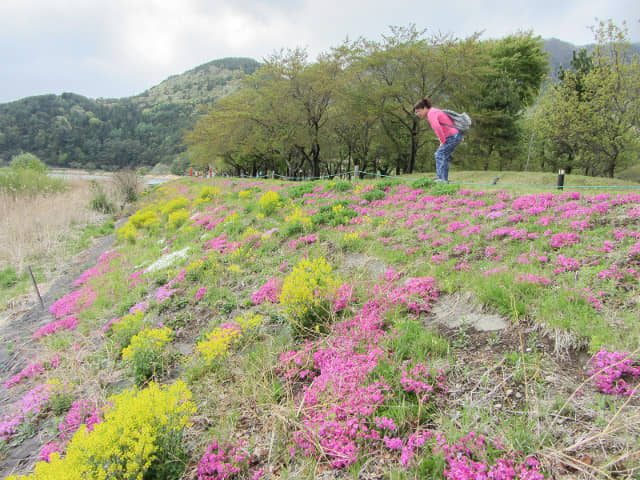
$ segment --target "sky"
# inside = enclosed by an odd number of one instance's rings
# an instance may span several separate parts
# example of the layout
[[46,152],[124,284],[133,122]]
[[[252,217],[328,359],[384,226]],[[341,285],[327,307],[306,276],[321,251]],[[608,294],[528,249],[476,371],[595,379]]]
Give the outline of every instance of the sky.
[[311,60],[350,39],[380,40],[390,32],[390,26],[411,26],[427,30],[427,34],[449,34],[461,39],[480,32],[482,39],[494,39],[529,30],[545,39],[554,37],[581,46],[595,41],[591,28],[600,20],[613,20],[618,26],[627,21],[630,42],[640,42],[640,3],[636,0],[459,0],[451,2],[432,0],[37,0],[0,0],[0,104],[30,96],[54,93],[72,92],[91,98],[121,98],[139,94],[168,78],[213,60],[228,57],[248,57],[260,61],[284,49],[305,48]]

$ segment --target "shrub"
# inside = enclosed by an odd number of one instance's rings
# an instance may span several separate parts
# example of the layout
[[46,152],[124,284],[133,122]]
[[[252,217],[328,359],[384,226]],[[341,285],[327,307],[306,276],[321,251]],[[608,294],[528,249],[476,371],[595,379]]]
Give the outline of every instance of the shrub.
[[90,189],[92,196],[91,200],[89,202],[89,208],[93,210],[101,213],[110,214],[115,212],[115,206],[112,201],[109,200],[104,190],[100,184],[93,179],[90,183]]
[[340,201],[330,205],[321,205],[317,213],[312,216],[312,221],[314,225],[328,225],[333,227],[348,224],[351,219],[355,217],[358,214],[348,206],[350,202],[344,201]]
[[336,181],[334,185],[333,186],[333,190],[337,192],[343,192],[351,190],[353,188],[353,184],[349,181],[345,181],[341,180],[342,181]]
[[167,216],[173,212],[183,209],[189,205],[189,200],[184,197],[180,196],[166,203],[160,210],[161,214]]
[[235,344],[239,339],[241,335],[241,328],[237,325],[232,323],[228,323],[215,328],[214,330],[206,335],[206,340],[202,341],[197,344],[197,349],[202,355],[206,363],[210,363],[221,357],[226,355],[231,345]]
[[313,192],[313,188],[312,184],[308,183],[303,183],[303,184],[292,186],[287,189],[287,192],[290,198],[293,199],[300,198],[305,194]]
[[274,213],[276,209],[280,207],[280,195],[276,192],[272,191],[268,191],[260,197],[259,201],[260,207],[263,213],[268,216]]
[[433,178],[429,177],[422,177],[412,182],[411,186],[415,189],[426,189],[430,188],[435,184],[435,180]]
[[90,433],[82,424],[69,443],[66,456],[62,460],[57,452],[51,454],[50,463],[40,462],[36,464],[34,474],[20,477],[11,476],[6,480],[32,479],[104,480],[115,478],[123,480],[139,480],[143,478],[168,479],[179,478],[184,470],[187,455],[183,446],[183,433],[189,418],[195,411],[190,392],[182,381],[177,381],[174,385],[162,387],[153,382],[144,390],[130,390],[111,398],[112,408],[106,412],[104,421],[95,425]]
[[112,177],[112,181],[123,203],[132,203],[137,201],[141,187],[140,181],[138,176],[134,170],[127,168],[114,173]]
[[169,214],[167,226],[171,229],[177,229],[185,223],[189,217],[189,211],[185,209],[181,209],[173,212]]
[[258,314],[248,313],[243,316],[235,317],[234,322],[222,324],[206,335],[206,340],[197,343],[197,349],[203,357],[206,363],[210,363],[226,355],[231,347],[239,342],[250,332],[262,324],[264,320],[263,316]]
[[119,320],[113,323],[110,330],[110,336],[114,343],[119,346],[122,350],[128,347],[133,337],[143,328],[144,312],[140,310],[136,310],[135,312],[126,315]]
[[150,208],[146,208],[139,211],[132,215],[127,223],[131,223],[135,228],[141,228],[150,229],[160,224],[160,220],[155,211]]
[[210,202],[214,200],[220,196],[221,192],[219,188],[210,186],[204,186],[200,191],[196,200],[196,204],[200,204]]
[[456,195],[460,188],[459,185],[451,183],[445,183],[441,182],[434,185],[431,190],[432,194],[437,196],[446,195]]
[[40,174],[45,174],[49,171],[45,164],[36,156],[30,153],[23,153],[12,157],[10,165],[12,169],[17,170],[25,169],[27,170],[31,170]]
[[151,378],[156,378],[160,376],[165,372],[168,361],[168,356],[164,347],[172,340],[172,333],[169,328],[165,327],[160,329],[145,329],[133,336],[129,345],[123,350],[122,355],[123,360],[128,364],[132,371],[136,382],[140,384]]
[[280,300],[291,322],[295,334],[303,336],[313,332],[324,331],[332,309],[331,304],[340,285],[338,281],[331,275],[332,269],[329,263],[322,257],[314,259],[303,259],[284,280]]
[[63,179],[51,177],[46,174],[39,171],[28,168],[0,169],[0,191],[12,196],[14,198],[21,196],[27,196],[48,195],[64,191],[69,187]]
[[384,199],[386,197],[386,193],[382,190],[377,188],[372,190],[365,192],[362,196],[363,199],[369,201],[367,202],[371,202]]

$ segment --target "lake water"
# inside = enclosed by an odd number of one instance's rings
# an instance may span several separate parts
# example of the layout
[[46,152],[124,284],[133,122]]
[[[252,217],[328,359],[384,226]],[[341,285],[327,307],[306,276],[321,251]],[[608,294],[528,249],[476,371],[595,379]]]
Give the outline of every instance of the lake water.
[[[48,174],[53,177],[68,179],[107,181],[111,178],[112,174],[108,173],[102,173],[96,174],[71,171],[52,171]],[[138,178],[146,185],[158,185],[176,178],[175,176],[160,176],[156,177],[152,176],[143,176]]]

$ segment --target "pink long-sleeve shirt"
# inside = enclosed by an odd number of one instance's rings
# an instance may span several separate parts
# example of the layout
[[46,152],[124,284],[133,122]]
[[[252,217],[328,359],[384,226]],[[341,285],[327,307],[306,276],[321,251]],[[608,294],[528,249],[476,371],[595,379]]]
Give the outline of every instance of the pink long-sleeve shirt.
[[447,137],[448,137],[458,132],[456,128],[447,126],[442,124],[454,125],[449,116],[441,110],[434,107],[431,107],[428,112],[427,118],[432,128],[438,137],[441,144],[445,144]]

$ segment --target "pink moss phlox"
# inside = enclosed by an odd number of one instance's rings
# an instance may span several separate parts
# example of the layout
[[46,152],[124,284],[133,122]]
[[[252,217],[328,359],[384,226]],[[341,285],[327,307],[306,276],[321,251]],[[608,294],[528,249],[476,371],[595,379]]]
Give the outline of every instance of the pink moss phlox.
[[558,268],[554,269],[554,274],[557,274],[570,271],[578,271],[581,266],[580,262],[570,257],[566,257],[560,254],[556,260],[556,265],[558,265]]
[[205,250],[213,250],[219,253],[223,253],[228,246],[227,237],[226,233],[205,242],[203,248]]
[[74,433],[79,429],[80,425],[86,424],[88,433],[92,431],[95,425],[103,421],[103,412],[94,403],[87,400],[79,400],[73,402],[72,406],[58,427],[60,434],[60,438],[65,441],[70,440]]
[[78,313],[92,305],[97,297],[97,293],[92,290],[90,286],[87,285],[80,290],[74,291],[57,300],[48,310],[58,318]]
[[22,381],[33,377],[45,371],[45,369],[50,369],[55,368],[60,364],[59,354],[56,354],[51,360],[44,362],[38,362],[30,363],[17,374],[13,376],[8,380],[4,382],[5,388],[10,388],[16,385]]
[[0,438],[8,440],[18,432],[18,428],[23,422],[35,419],[43,412],[49,401],[50,395],[50,391],[53,387],[53,384],[46,383],[35,387],[22,397],[17,403],[17,412],[12,415],[5,415],[2,421],[0,421]]
[[354,289],[352,284],[344,282],[346,283],[341,284],[336,293],[333,308],[334,311],[337,312],[344,310],[353,300],[354,296]]
[[149,307],[149,303],[144,301],[136,304],[132,306],[129,310],[129,314],[133,314],[138,311],[143,312],[143,313],[147,311]]
[[39,461],[50,462],[50,456],[54,453],[62,454],[64,451],[63,446],[57,442],[50,442],[42,447],[41,452],[40,450]]
[[259,305],[265,302],[275,303],[279,303],[279,299],[281,291],[282,291],[283,279],[279,277],[272,277],[256,292],[252,296],[252,300],[255,305]]
[[407,279],[404,285],[389,290],[389,294],[388,299],[391,304],[396,305],[404,305],[409,310],[415,313],[425,312],[430,310],[430,304],[438,298],[439,292],[433,277],[417,277]]
[[129,286],[131,289],[143,282],[142,276],[146,273],[146,269],[145,269],[138,271],[131,274],[129,276],[130,281]]
[[224,216],[216,218],[214,215],[205,215],[196,217],[194,223],[199,226],[203,226],[206,231],[211,230],[224,221],[226,217]]
[[[378,345],[389,333],[383,320],[385,312],[398,306],[418,312],[428,309],[429,303],[438,295],[432,278],[410,278],[401,285],[395,284],[402,276],[389,268],[385,273],[381,282],[369,288],[370,298],[354,316],[334,325],[330,335],[314,342],[307,342],[302,350],[283,353],[280,359],[283,365],[284,376],[291,381],[305,381],[300,400],[305,406],[301,428],[293,434],[294,443],[305,455],[323,458],[329,461],[333,468],[343,468],[355,462],[366,443],[383,441],[379,431],[369,425],[371,417],[386,400],[390,386],[381,378],[378,382],[371,378],[371,374],[381,360],[388,360],[389,352]],[[376,428],[383,426],[391,430],[395,425],[392,420],[378,418]],[[423,394],[425,390],[419,382],[421,378],[413,378],[412,386]],[[400,448],[397,440],[387,438],[386,444]]]
[[528,283],[534,285],[549,285],[550,281],[549,279],[533,274],[522,274],[515,279],[515,283]]
[[[437,434],[437,444],[433,452],[444,454],[445,458],[445,464],[444,475],[446,480],[544,480],[545,476],[540,471],[540,464],[534,457],[527,457],[523,462],[517,463],[515,452],[507,453],[493,461],[488,458],[487,451],[487,443],[483,435],[472,432],[455,443],[449,445],[441,434]],[[494,443],[494,447],[500,449],[498,444]]]
[[526,229],[517,229],[513,227],[501,227],[490,232],[486,236],[487,240],[506,238],[509,238],[513,240],[519,240],[523,242],[527,240],[532,240],[537,238],[537,234],[533,233],[529,233]]
[[33,335],[35,339],[51,335],[59,331],[66,330],[71,330],[75,329],[78,324],[78,319],[77,315],[70,315],[58,320],[54,321],[47,324],[42,327],[36,331]]
[[400,383],[406,391],[415,393],[420,403],[425,403],[429,398],[429,394],[437,390],[442,392],[446,391],[445,381],[442,370],[438,371],[438,375],[435,379],[431,380],[430,375],[430,367],[424,363],[418,363],[412,367],[412,360],[404,361],[402,366]]
[[200,301],[202,298],[207,292],[207,287],[200,287],[196,293],[195,292],[194,299],[196,301]]
[[427,440],[433,437],[433,432],[425,431],[419,431],[411,434],[406,443],[402,448],[400,459],[401,463],[406,469],[413,465],[417,449],[423,447]]
[[632,359],[628,352],[612,352],[601,349],[591,360],[591,368],[589,373],[594,376],[597,388],[604,393],[616,395],[631,395],[635,389],[624,380],[640,376],[640,364]]
[[318,237],[317,234],[309,234],[309,235],[301,237],[297,239],[291,240],[288,244],[288,245],[292,250],[297,248],[299,244],[300,245],[304,245],[313,243],[318,241]]
[[234,477],[244,469],[248,468],[250,458],[248,454],[244,451],[242,442],[234,444],[230,443],[224,444],[220,444],[217,440],[213,440],[212,444],[207,448],[206,452],[201,459],[197,470],[198,480],[225,480]]
[[156,291],[155,296],[157,302],[162,303],[172,296],[177,290],[176,288],[171,288],[178,284],[184,283],[186,275],[186,270],[182,269],[177,275],[166,284],[162,286]]
[[102,277],[106,272],[110,271],[109,264],[110,261],[115,258],[121,257],[121,254],[114,251],[109,251],[102,254],[98,259],[96,267],[87,270],[72,284],[75,286],[79,286],[88,282],[89,280]]
[[549,245],[553,248],[558,249],[563,247],[572,245],[576,244],[580,242],[580,237],[573,232],[562,232],[554,235],[550,238]]
[[177,290],[178,289],[173,289],[167,288],[166,284],[165,286],[158,287],[160,288],[156,291],[155,297],[157,302],[162,303],[172,296]]

